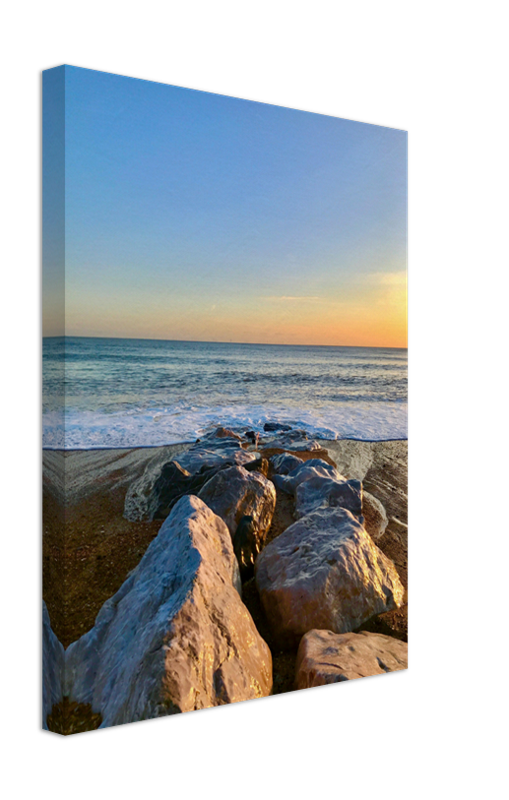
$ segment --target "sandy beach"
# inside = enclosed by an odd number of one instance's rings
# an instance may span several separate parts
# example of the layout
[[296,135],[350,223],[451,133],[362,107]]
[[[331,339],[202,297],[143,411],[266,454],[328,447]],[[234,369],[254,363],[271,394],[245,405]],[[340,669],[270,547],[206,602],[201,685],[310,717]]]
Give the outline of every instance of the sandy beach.
[[[157,536],[163,520],[132,522],[124,518],[124,503],[127,490],[131,483],[142,475],[148,464],[161,465],[188,449],[191,445],[176,445],[158,448],[141,448],[129,450],[44,451],[43,529],[43,594],[55,634],[65,647],[91,629],[101,607],[121,586],[130,572],[137,566],[151,541]],[[385,507],[389,523],[377,545],[394,563],[403,584],[407,591],[407,441],[369,442],[342,440],[320,442],[324,450],[297,453],[304,460],[318,457],[336,466],[345,477],[361,480],[365,490],[375,496]],[[264,615],[254,580],[250,580],[243,586],[243,599],[259,632],[271,649],[273,660],[273,694],[294,690],[296,649],[280,651],[274,640]],[[407,641],[407,601],[403,606],[378,616],[363,625],[360,629],[385,634]],[[267,545],[294,522],[294,500],[287,494],[277,489],[276,510],[266,540]],[[91,716],[89,723],[78,716],[78,730],[99,725],[100,718]],[[62,505],[61,483],[62,464],[65,472],[66,505]],[[268,448],[259,448],[263,456],[268,457],[280,451]],[[65,545],[63,545],[63,523],[65,519]]]

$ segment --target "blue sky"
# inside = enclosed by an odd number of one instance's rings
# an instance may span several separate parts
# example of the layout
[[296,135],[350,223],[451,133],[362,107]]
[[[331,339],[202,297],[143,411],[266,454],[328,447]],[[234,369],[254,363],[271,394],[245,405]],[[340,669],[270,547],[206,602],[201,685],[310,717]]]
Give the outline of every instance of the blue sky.
[[406,132],[73,67],[65,67],[65,203],[66,333],[73,335],[110,335],[158,338],[341,344],[406,344]]

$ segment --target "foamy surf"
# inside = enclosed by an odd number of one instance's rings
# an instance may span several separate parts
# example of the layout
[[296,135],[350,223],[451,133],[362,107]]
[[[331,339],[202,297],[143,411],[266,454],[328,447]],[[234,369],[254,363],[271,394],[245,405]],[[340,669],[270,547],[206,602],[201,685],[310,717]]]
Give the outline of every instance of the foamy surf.
[[277,422],[287,424],[293,428],[305,430],[314,439],[333,440],[346,438],[370,441],[407,439],[407,404],[403,402],[380,402],[376,403],[347,403],[328,409],[308,410],[277,406],[247,407],[218,406],[210,408],[177,408],[132,409],[116,412],[67,410],[63,422],[61,413],[49,412],[43,417],[43,446],[48,449],[76,449],[148,447],[183,443],[193,441],[215,427],[220,425],[239,430],[252,430],[262,433],[265,422]]

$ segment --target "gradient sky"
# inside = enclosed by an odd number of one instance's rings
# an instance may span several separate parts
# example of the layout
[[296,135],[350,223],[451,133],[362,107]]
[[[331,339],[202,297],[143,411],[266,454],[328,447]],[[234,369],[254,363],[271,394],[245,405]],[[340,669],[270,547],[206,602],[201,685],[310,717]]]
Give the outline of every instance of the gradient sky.
[[[223,341],[389,346],[406,346],[407,134],[402,131],[72,67],[65,67],[65,330],[68,335],[108,336]],[[58,325],[46,317],[45,334],[59,334]],[[52,156],[44,145],[46,169],[51,170]],[[43,258],[51,261],[51,247]]]

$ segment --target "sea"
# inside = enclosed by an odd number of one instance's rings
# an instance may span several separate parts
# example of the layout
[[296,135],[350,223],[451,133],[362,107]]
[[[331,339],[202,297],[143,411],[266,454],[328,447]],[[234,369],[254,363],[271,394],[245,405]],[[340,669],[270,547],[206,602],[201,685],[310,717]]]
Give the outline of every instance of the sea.
[[373,441],[407,439],[407,349],[386,348],[250,344],[105,338],[64,337],[43,339],[43,447],[51,449],[135,448],[189,442],[218,426],[262,431],[265,422],[281,422],[303,430],[316,439],[352,439]]

